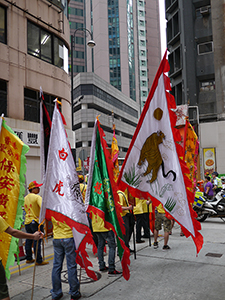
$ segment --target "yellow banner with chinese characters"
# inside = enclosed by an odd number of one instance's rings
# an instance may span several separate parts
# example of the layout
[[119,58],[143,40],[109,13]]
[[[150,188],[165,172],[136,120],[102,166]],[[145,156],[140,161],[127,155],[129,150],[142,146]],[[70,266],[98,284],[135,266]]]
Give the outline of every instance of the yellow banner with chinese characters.
[[192,188],[187,188],[191,190],[191,191],[195,191],[196,182],[197,166],[197,162],[199,145],[198,138],[191,124],[187,121],[186,131],[185,136],[185,146],[184,144],[185,152],[185,161],[187,166],[190,171],[190,174],[186,174],[189,179],[191,180],[192,184]]
[[[10,127],[6,125],[5,121],[3,118],[0,130],[0,214],[5,221],[13,228],[20,230],[22,222],[22,207],[24,202],[25,182],[25,176],[26,169],[25,165],[26,161],[25,154],[30,148],[20,140]],[[3,265],[5,268],[7,278],[9,278],[10,274],[8,269],[10,265],[13,265],[15,260],[14,254],[18,252],[18,239],[12,237],[4,232],[5,233],[0,233],[0,251]]]
[[114,178],[114,180],[116,183],[119,175],[119,165],[118,161],[119,151],[118,144],[115,133],[115,129],[113,132],[113,137],[111,147],[111,159],[113,163],[114,167],[113,172]]

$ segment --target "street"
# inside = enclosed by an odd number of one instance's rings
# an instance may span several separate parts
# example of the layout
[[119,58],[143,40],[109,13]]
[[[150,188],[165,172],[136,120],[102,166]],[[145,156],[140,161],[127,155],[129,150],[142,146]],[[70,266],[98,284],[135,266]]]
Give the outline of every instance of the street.
[[[180,227],[175,223],[171,237],[170,235],[169,244],[172,250],[162,251],[163,242],[162,231],[160,231],[159,244],[159,248],[156,250],[148,246],[148,240],[145,239],[145,243],[137,245],[137,260],[131,254],[131,264],[130,268],[131,274],[129,282],[125,280],[122,276],[116,278],[108,277],[108,273],[102,273],[98,271],[98,262],[96,258],[89,247],[88,250],[94,269],[97,273],[99,280],[95,282],[91,281],[82,271],[81,276],[81,285],[80,290],[83,298],[94,299],[115,299],[119,300],[124,299],[142,299],[163,300],[168,299],[197,300],[204,300],[208,299],[219,300],[224,299],[225,291],[224,281],[225,267],[225,257],[224,253],[225,245],[225,225],[223,221],[219,219],[207,219],[202,225],[202,234],[204,238],[204,245],[197,258],[196,255],[196,249],[192,239],[180,236]],[[21,263],[21,276],[19,275],[17,266],[11,267],[11,280],[8,282],[11,299],[16,300],[24,300],[31,299],[34,265],[27,265],[23,260]],[[51,299],[50,288],[51,290],[51,272],[53,260],[53,255],[52,238],[44,246],[46,260],[49,261],[49,265],[43,266],[36,266],[35,275],[35,282],[33,299]],[[62,273],[63,289],[64,295],[62,300],[69,300],[69,286],[67,282],[66,263]],[[121,266],[117,256],[116,268],[121,271]],[[78,279],[80,275],[80,268],[78,265]],[[107,263],[107,255],[105,259]]]

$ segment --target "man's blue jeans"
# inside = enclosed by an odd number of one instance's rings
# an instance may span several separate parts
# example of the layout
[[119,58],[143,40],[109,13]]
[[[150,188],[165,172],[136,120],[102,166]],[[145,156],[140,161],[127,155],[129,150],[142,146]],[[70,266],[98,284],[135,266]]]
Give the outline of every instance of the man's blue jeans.
[[69,292],[71,296],[75,297],[79,295],[79,282],[77,278],[77,270],[75,246],[74,239],[72,238],[66,238],[64,239],[55,239],[53,240],[54,252],[54,257],[52,273],[52,285],[53,287],[51,291],[52,297],[53,299],[59,297],[62,292],[61,278],[61,274],[63,262],[65,255],[66,255],[68,275],[68,280],[70,288]]
[[[27,260],[32,260],[32,245],[34,242],[34,252],[36,256],[36,246],[37,242],[36,240],[26,239],[25,247],[26,257]],[[39,224],[37,222],[33,221],[29,224],[25,225],[26,232],[32,234],[39,230],[38,229]],[[41,263],[42,262],[41,249],[41,240],[38,241],[37,257],[36,261],[37,263]],[[40,229],[43,233],[43,226],[44,225],[40,226]]]
[[98,255],[99,265],[99,269],[104,269],[105,265],[104,258],[104,253],[105,241],[107,241],[109,249],[108,260],[108,262],[109,272],[113,272],[115,269],[115,251],[116,249],[115,236],[112,230],[111,231],[105,232],[96,232],[98,239]]

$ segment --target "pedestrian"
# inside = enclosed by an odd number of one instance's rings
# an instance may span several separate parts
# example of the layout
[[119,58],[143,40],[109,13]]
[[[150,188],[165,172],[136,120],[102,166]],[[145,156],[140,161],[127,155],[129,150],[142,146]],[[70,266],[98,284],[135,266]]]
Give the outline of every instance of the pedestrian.
[[[6,232],[8,234],[14,237],[19,238],[28,238],[34,240],[38,240],[42,238],[43,237],[43,233],[39,231],[34,232],[33,234],[27,233],[17,230],[13,228],[0,216],[0,233]],[[0,299],[5,300],[10,300],[9,295],[8,288],[6,280],[5,272],[4,268],[2,264],[2,259],[0,256]],[[1,236],[0,239],[1,241]]]
[[213,189],[213,185],[209,176],[205,176],[205,181],[206,183],[204,187],[204,193],[207,198],[207,199],[211,200],[212,199],[214,194]]
[[[42,198],[39,194],[40,190],[40,186],[42,186],[42,184],[38,184],[36,181],[32,181],[29,185],[28,187],[29,193],[25,198],[24,204],[24,208],[26,213],[25,220],[25,226],[26,232],[31,234],[37,231],[38,230],[39,222],[39,216],[42,202]],[[26,257],[26,263],[32,263],[35,261],[32,257],[32,247],[33,241],[30,239],[26,239],[25,247]],[[41,240],[38,244],[37,254],[36,261],[36,265],[45,265],[49,263],[50,262],[43,261],[41,253]],[[35,240],[34,245],[34,252],[36,256],[36,246],[37,242]],[[43,231],[43,224],[40,228],[41,231]]]
[[214,190],[216,194],[220,191],[221,191],[222,187],[222,182],[220,178],[218,176],[220,175],[216,172],[214,172],[212,173],[213,183],[213,190]]
[[[95,216],[92,211],[93,216],[92,217],[92,226],[93,230],[96,234],[98,239],[98,254],[99,270],[103,272],[104,272],[108,271],[108,275],[111,276],[121,275],[121,272],[116,270],[115,267],[115,258],[116,248],[115,235],[113,231],[108,229],[104,227],[104,223],[103,219],[96,214]],[[108,257],[108,265],[107,267],[104,261],[104,248],[106,244],[107,241],[107,243],[109,248]]]
[[85,198],[86,190],[87,186],[84,181],[84,177],[81,173],[81,175],[78,175],[80,187],[81,194],[83,199],[83,202],[85,202]]
[[72,231],[70,227],[66,223],[58,222],[53,216],[51,219],[53,226],[53,240],[54,256],[52,274],[52,288],[51,292],[52,296],[52,300],[57,300],[62,298],[63,296],[61,278],[61,274],[64,258],[66,256],[68,276],[68,280],[70,288],[69,293],[71,296],[71,300],[76,300],[81,298],[81,294],[79,290],[80,283],[77,277],[76,250],[76,249]]
[[[133,206],[131,205],[129,205],[127,197],[125,193],[119,190],[117,192],[120,200],[121,208],[122,206],[122,211],[121,215],[124,222],[125,232],[124,238],[125,244],[129,249],[132,254],[135,251],[131,249],[130,248],[129,244],[133,228],[134,224],[134,220],[132,221],[133,217],[134,218],[132,213],[131,212],[133,208]],[[131,230],[131,234],[130,232]]]
[[162,224],[163,222],[164,234],[164,243],[163,250],[169,250],[170,248],[168,244],[169,236],[170,231],[171,233],[171,220],[166,217],[165,215],[165,211],[163,208],[163,207],[161,203],[156,209],[155,217],[155,221],[154,238],[154,249],[157,249],[158,247],[158,241],[157,241],[159,229],[160,231],[162,228]]
[[140,237],[149,239],[150,237],[150,230],[149,217],[149,213],[153,212],[152,211],[152,207],[150,197],[148,200],[144,199],[142,199],[142,206],[143,214],[142,227],[144,231],[144,234]]

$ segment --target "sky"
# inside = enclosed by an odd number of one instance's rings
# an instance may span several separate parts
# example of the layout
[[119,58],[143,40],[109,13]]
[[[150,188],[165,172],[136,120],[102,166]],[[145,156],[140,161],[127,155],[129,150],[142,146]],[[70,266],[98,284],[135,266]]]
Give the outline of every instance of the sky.
[[159,4],[160,18],[160,22],[161,38],[161,56],[162,58],[165,52],[167,47],[166,46],[166,27],[165,10],[165,1],[163,0],[158,0]]

